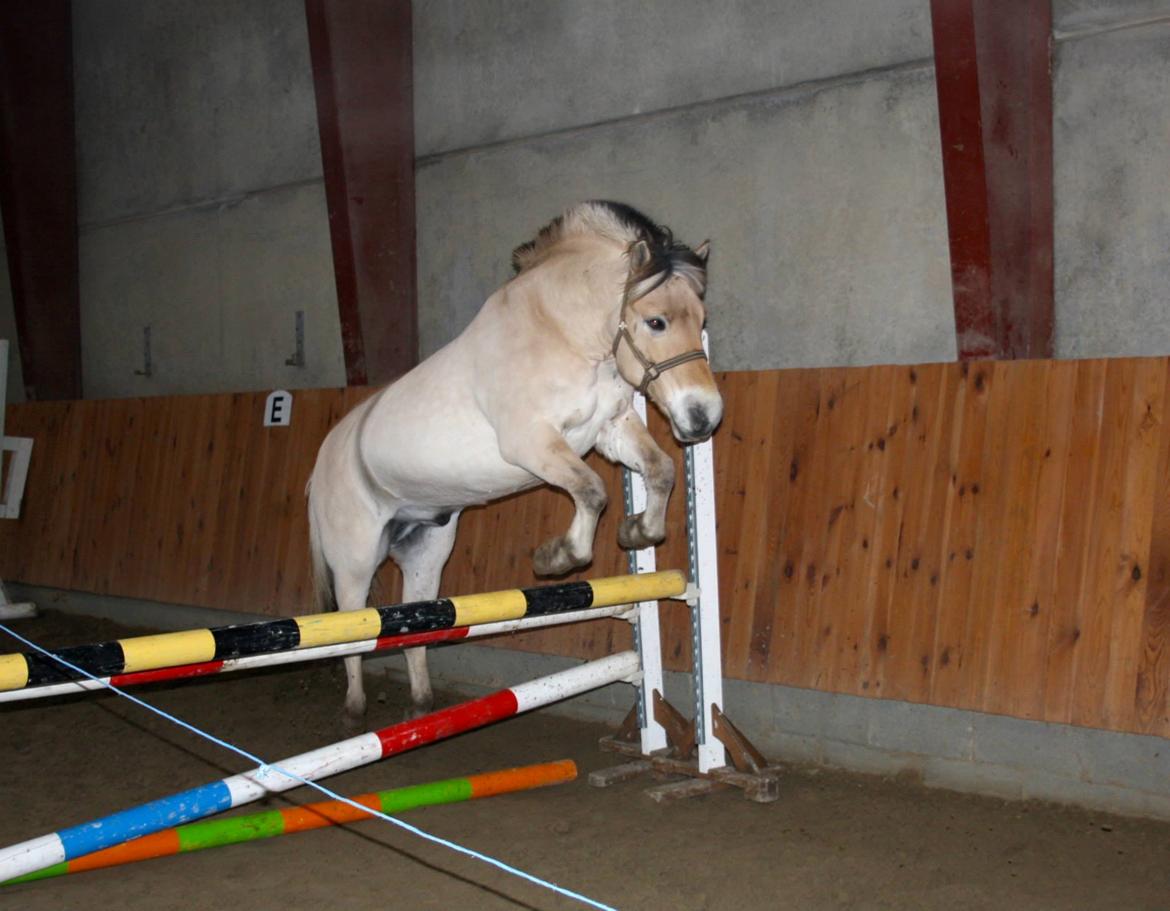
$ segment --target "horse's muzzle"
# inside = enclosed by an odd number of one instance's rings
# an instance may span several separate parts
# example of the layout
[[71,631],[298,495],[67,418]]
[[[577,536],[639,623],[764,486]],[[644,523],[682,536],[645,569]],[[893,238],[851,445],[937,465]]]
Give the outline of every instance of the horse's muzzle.
[[690,444],[704,441],[711,436],[720,423],[722,416],[722,400],[717,398],[713,403],[696,402],[692,398],[676,415],[672,413],[672,429],[676,438],[681,442]]

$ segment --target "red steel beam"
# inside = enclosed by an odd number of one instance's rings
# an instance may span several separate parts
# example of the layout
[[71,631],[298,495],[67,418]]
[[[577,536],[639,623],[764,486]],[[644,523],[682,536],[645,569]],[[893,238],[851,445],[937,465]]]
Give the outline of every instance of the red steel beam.
[[931,0],[932,23],[957,339],[960,359],[1052,357],[1054,336],[1051,43],[1051,0]]
[[347,385],[386,384],[418,363],[418,327],[415,279],[415,224],[411,0],[305,0],[347,381]]
[[74,137],[71,14],[69,0],[5,0],[0,5],[0,199],[26,396],[30,400],[77,399],[82,393],[75,150]]

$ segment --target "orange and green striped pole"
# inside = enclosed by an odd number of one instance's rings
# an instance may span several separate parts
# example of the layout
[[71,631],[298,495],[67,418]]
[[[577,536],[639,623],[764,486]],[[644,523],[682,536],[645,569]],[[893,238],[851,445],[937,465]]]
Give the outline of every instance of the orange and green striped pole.
[[[337,800],[332,800],[226,819],[194,822],[148,835],[9,880],[1,885],[9,885],[162,857],[359,821],[371,817],[368,812]],[[520,767],[359,795],[351,799],[365,807],[388,814],[394,814],[418,807],[471,800],[575,780],[577,768],[571,759],[554,762]]]

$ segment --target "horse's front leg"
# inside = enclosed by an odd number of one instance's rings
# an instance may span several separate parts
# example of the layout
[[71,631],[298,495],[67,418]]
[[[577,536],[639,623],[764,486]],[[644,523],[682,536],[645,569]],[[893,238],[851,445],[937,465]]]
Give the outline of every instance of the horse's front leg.
[[607,495],[603,481],[570,447],[561,435],[550,425],[525,428],[523,432],[500,435],[501,454],[505,460],[528,471],[546,483],[566,491],[573,499],[576,510],[568,530],[564,535],[549,540],[536,549],[533,559],[535,572],[539,575],[561,575],[592,562],[593,544],[598,519],[607,504]]
[[647,492],[646,509],[641,513],[625,517],[619,527],[618,539],[620,546],[626,549],[638,549],[659,544],[664,540],[666,531],[665,521],[667,504],[674,485],[675,469],[673,460],[659,447],[636,412],[631,407],[602,428],[596,447],[606,457],[643,475]]

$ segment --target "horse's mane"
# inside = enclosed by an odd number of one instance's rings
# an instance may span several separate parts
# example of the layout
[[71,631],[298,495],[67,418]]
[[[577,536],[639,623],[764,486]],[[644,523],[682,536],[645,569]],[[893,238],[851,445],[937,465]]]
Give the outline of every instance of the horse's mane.
[[643,241],[649,254],[637,268],[632,269],[627,281],[628,296],[631,301],[638,299],[676,275],[687,280],[701,297],[706,288],[706,263],[690,247],[675,241],[669,229],[654,222],[638,210],[626,204],[604,200],[591,200],[572,207],[543,227],[534,239],[515,248],[512,257],[513,268],[517,274],[524,273],[542,262],[556,245],[570,236],[593,235],[620,242],[629,254],[632,248]]

